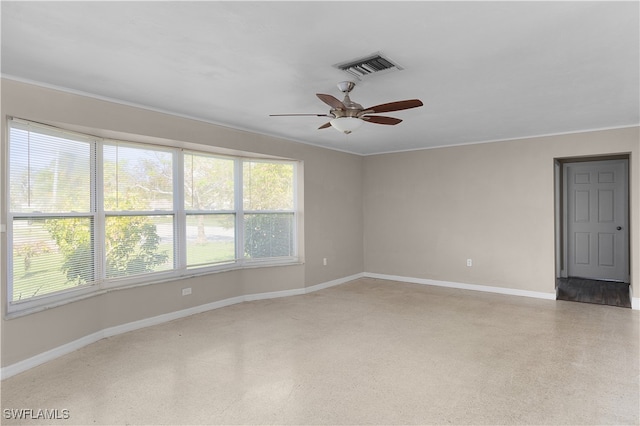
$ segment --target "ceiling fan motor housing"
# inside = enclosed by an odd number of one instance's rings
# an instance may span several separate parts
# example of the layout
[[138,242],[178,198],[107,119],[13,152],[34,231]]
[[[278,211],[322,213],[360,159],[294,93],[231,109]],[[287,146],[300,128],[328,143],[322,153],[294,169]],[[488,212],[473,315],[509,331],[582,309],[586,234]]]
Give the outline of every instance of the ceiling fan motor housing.
[[344,99],[342,103],[347,109],[337,108],[333,108],[330,110],[330,114],[337,118],[350,117],[359,118],[363,109],[362,105],[354,102],[350,99],[349,94],[353,89],[356,85],[356,83],[352,81],[342,81],[337,84],[337,86],[341,92],[345,93]]
[[335,118],[350,117],[356,118],[360,118],[363,109],[361,105],[356,103],[350,102],[343,102],[347,109],[331,109],[330,112]]

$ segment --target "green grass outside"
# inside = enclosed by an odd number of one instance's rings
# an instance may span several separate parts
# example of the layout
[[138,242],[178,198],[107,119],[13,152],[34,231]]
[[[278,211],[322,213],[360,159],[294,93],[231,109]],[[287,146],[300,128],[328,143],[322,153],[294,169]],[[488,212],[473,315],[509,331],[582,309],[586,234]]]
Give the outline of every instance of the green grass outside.
[[235,245],[233,241],[227,242],[208,242],[201,244],[194,243],[187,245],[187,265],[193,265],[217,263],[228,261],[231,261],[235,259]]
[[49,253],[41,254],[32,258],[31,265],[28,271],[25,271],[24,260],[23,256],[14,256],[13,263],[13,297],[12,301],[16,301],[36,296],[76,287],[77,283],[68,283],[65,273],[61,271],[60,266],[64,261],[63,257],[60,253],[50,252]]
[[[12,301],[17,301],[73,288],[78,286],[78,282],[68,282],[65,274],[60,267],[64,262],[62,254],[55,252],[49,252],[32,257],[30,269],[25,272],[24,257],[15,255],[13,259],[13,296]],[[187,249],[188,265],[209,264],[235,260],[235,247],[234,242],[209,242],[202,244],[189,244]],[[157,266],[156,271],[168,270],[173,267],[172,260],[166,264]],[[172,245],[164,244],[159,247],[161,251],[172,253]]]

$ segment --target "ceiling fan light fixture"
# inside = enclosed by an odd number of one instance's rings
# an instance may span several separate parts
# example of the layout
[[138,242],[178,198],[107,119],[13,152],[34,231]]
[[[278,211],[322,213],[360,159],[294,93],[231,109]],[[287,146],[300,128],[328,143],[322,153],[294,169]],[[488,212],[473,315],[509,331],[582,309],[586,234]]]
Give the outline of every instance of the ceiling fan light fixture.
[[349,94],[355,86],[355,82],[351,81],[338,82],[338,88],[345,94],[343,102],[329,94],[316,93],[316,96],[323,102],[331,107],[329,114],[273,114],[270,116],[304,116],[333,117],[330,121],[321,125],[318,130],[325,129],[331,127],[340,132],[348,135],[361,126],[363,121],[384,125],[396,125],[403,121],[397,118],[377,115],[369,115],[380,113],[404,110],[423,106],[423,103],[418,99],[412,99],[385,103],[366,108],[350,99]]
[[331,126],[342,133],[349,134],[361,126],[364,121],[360,119],[355,117],[338,117],[340,118],[335,118],[330,121]]

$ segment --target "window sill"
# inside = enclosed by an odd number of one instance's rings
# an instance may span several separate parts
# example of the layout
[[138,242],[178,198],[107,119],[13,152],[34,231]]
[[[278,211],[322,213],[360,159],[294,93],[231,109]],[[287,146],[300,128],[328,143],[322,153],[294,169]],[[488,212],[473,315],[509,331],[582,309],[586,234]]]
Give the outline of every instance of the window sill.
[[80,301],[112,292],[182,280],[202,276],[247,269],[304,265],[303,261],[298,258],[288,258],[284,260],[271,260],[233,263],[205,268],[184,270],[179,273],[161,274],[155,275],[141,282],[140,277],[119,281],[112,281],[105,284],[85,287],[47,296],[37,300],[28,300],[8,306],[4,319],[9,320],[59,307],[68,304]]

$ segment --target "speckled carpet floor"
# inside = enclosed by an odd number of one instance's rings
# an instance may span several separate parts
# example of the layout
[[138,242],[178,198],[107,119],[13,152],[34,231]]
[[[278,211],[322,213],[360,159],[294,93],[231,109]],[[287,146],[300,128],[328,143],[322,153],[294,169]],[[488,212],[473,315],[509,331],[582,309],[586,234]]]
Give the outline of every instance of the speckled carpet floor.
[[[371,279],[362,279],[307,295],[243,303],[105,339],[2,382],[2,424],[333,424],[488,424],[637,425],[640,421],[639,331],[640,312],[615,307],[518,297]],[[66,410],[68,420],[8,420],[7,409]]]

